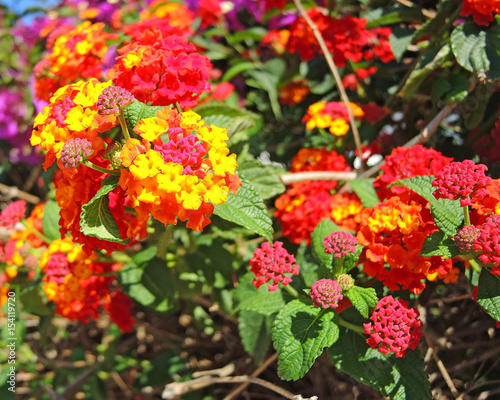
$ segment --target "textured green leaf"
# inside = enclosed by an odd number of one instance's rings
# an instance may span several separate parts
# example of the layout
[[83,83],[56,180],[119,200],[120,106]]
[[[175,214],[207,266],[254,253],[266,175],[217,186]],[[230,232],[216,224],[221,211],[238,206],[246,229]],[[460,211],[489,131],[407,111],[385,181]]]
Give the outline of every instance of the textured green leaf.
[[376,307],[379,300],[376,292],[374,288],[365,288],[357,286],[353,286],[345,293],[346,297],[351,301],[353,305],[363,317],[368,318],[370,314]]
[[443,259],[447,259],[455,257],[461,254],[455,242],[441,231],[437,231],[429,235],[425,240],[421,250],[420,255],[426,257],[438,256],[442,256]]
[[130,130],[133,130],[134,128],[140,120],[147,118],[155,117],[158,112],[166,107],[160,106],[149,106],[135,99],[131,105],[124,109],[124,114],[127,125]]
[[286,188],[281,181],[278,174],[276,173],[276,169],[268,165],[263,165],[260,161],[249,159],[238,165],[238,174],[250,182],[262,199],[266,200],[282,193],[286,190]]
[[356,179],[349,182],[349,184],[353,190],[360,199],[364,207],[371,208],[376,205],[380,203],[380,199],[379,199],[373,186],[374,178],[366,178],[364,179]]
[[209,103],[207,104],[196,107],[194,111],[201,115],[207,125],[214,125],[222,128],[226,128],[228,136],[230,137],[239,132],[254,128],[261,118],[256,114],[245,109],[230,106],[226,104],[216,103]]
[[319,223],[311,234],[311,247],[313,255],[322,266],[331,269],[332,267],[333,258],[332,254],[325,253],[325,248],[323,244],[324,239],[330,234],[336,231],[342,231],[333,221],[329,219],[325,219]]
[[265,291],[259,290],[255,290],[255,292],[251,293],[252,295],[241,302],[234,311],[244,310],[248,310],[258,312],[264,315],[270,315],[274,314],[278,312],[286,305],[286,301],[284,295],[279,291],[268,291],[267,286],[261,286],[265,288]]
[[500,321],[500,276],[494,275],[486,269],[483,268],[479,277],[478,285],[477,302],[488,312],[491,317],[497,321]]
[[240,187],[236,195],[230,192],[227,200],[224,204],[215,205],[214,210],[214,214],[228,221],[235,223],[253,231],[258,234],[265,237],[268,241],[272,242],[273,229],[272,225],[272,221],[263,202],[251,184],[247,180],[242,179],[243,186]]
[[400,186],[407,187],[426,199],[431,205],[431,209],[436,225],[446,234],[453,237],[462,223],[464,217],[462,208],[460,206],[459,201],[454,201],[447,199],[436,199],[432,193],[437,189],[432,186],[433,176],[419,176],[415,177],[403,179],[391,185],[392,186]]
[[459,72],[452,75],[450,79],[451,85],[452,86],[451,90],[446,93],[445,102],[450,104],[455,103],[459,103],[463,101],[467,97],[468,93],[469,85],[469,79],[464,75]]
[[102,240],[126,244],[129,243],[130,239],[122,239],[116,222],[109,208],[109,201],[108,194],[118,186],[118,177],[112,176],[105,178],[102,182],[102,187],[88,203],[82,206],[80,229],[82,233],[88,236],[96,237]]
[[333,313],[313,306],[304,304],[299,300],[294,300],[286,305],[277,316],[272,331],[273,343],[278,355],[278,374],[282,380],[297,380],[303,377],[309,370],[318,356],[322,353],[323,349],[332,345],[339,337],[339,328],[332,320]]
[[52,240],[59,239],[61,238],[59,222],[60,217],[59,212],[60,212],[60,208],[57,202],[53,200],[50,200],[46,203],[42,220],[42,231],[45,236]]
[[263,315],[254,311],[245,310],[240,313],[238,321],[238,328],[244,349],[252,356],[257,365],[261,364],[268,350],[271,343],[271,332],[273,319],[267,315]]
[[343,273],[347,273],[348,272],[353,268],[355,267],[359,260],[361,254],[364,248],[364,246],[357,244],[356,248],[354,253],[351,253],[346,256],[344,256],[343,269]]
[[155,257],[149,258],[148,255],[140,265],[133,262],[126,265],[120,270],[119,274],[120,286],[124,292],[141,305],[152,308],[160,312],[168,311],[174,304],[175,295],[176,291],[173,277],[170,271],[167,267],[166,261]]
[[382,395],[387,396],[394,400],[432,400],[430,383],[425,369],[425,365],[419,350],[407,350],[405,358],[396,358],[395,355],[387,356],[381,353],[376,349],[371,349],[366,342],[366,338],[353,331],[342,328],[339,340],[329,349],[329,353],[337,369],[341,370],[361,382],[379,391]]
[[484,30],[483,28],[472,22],[468,22],[457,26],[453,31],[451,35],[451,44],[452,50],[458,62],[462,67],[471,72],[482,73],[486,73],[491,80],[496,79],[500,77],[500,49],[498,45],[500,34],[500,28],[497,24],[488,30]]

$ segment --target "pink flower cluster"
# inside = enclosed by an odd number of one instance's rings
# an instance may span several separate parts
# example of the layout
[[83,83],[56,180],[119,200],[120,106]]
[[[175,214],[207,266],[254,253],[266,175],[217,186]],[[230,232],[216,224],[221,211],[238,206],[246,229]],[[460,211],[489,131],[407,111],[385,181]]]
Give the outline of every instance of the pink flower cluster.
[[322,279],[317,281],[312,285],[310,293],[311,298],[313,301],[314,306],[324,308],[337,308],[340,300],[342,300],[343,296],[341,293],[342,289],[338,282],[330,279]]
[[93,152],[92,147],[92,143],[88,139],[84,138],[75,138],[69,140],[65,142],[61,150],[61,155],[60,159],[65,169],[66,168],[76,168],[88,158],[91,154]]
[[459,248],[460,252],[467,253],[473,250],[473,246],[474,242],[479,235],[480,231],[474,225],[464,226],[464,227],[458,231],[454,238],[456,244]]
[[436,175],[436,179],[433,181],[432,185],[439,188],[434,193],[435,199],[446,198],[453,200],[459,200],[462,207],[472,204],[472,201],[478,201],[485,197],[488,193],[485,187],[491,182],[491,178],[487,177],[484,172],[488,169],[484,164],[476,164],[471,160],[465,160],[462,162],[453,162],[446,166]]
[[17,201],[13,202],[6,207],[0,214],[0,226],[4,226],[8,229],[12,229],[16,223],[23,219],[25,215],[26,209],[26,201],[22,200]]
[[414,308],[408,308],[408,303],[403,300],[396,300],[391,296],[386,296],[379,301],[375,310],[370,319],[373,322],[363,324],[366,334],[371,336],[366,340],[372,349],[378,347],[378,351],[386,355],[391,351],[399,358],[404,357],[407,349],[415,349],[418,345],[418,341],[421,337],[421,323],[418,319],[418,311]]
[[256,249],[253,256],[249,261],[251,267],[250,272],[254,273],[257,277],[253,281],[254,286],[258,289],[261,285],[273,280],[272,284],[268,285],[269,291],[277,291],[279,281],[285,286],[293,280],[284,274],[289,273],[297,276],[299,272],[299,265],[294,265],[296,260],[294,255],[289,254],[287,250],[283,248],[283,242],[275,241],[272,247],[269,242],[264,242],[261,247]]
[[479,235],[474,241],[473,250],[483,252],[478,258],[486,265],[489,264],[493,264],[492,273],[500,276],[500,215],[495,214],[488,217],[483,225],[481,226]]
[[98,113],[103,115],[118,114],[120,110],[125,108],[131,104],[134,100],[134,96],[127,90],[118,86],[109,86],[104,88],[102,92],[99,96],[96,105]]
[[357,241],[355,237],[351,234],[347,232],[343,231],[336,231],[329,235],[324,239],[323,244],[325,247],[325,253],[329,254],[333,254],[334,257],[339,258],[355,252],[355,248]]

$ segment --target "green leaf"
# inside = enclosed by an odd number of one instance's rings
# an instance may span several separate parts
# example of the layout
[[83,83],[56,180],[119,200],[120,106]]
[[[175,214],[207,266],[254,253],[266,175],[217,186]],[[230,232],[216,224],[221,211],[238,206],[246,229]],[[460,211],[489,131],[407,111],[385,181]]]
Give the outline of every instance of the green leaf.
[[431,73],[442,66],[448,60],[451,53],[450,46],[446,44],[442,44],[438,47],[432,48],[426,53],[417,67],[412,72],[406,81],[405,84],[401,90],[401,96],[405,98],[412,98],[416,96],[420,86]]
[[20,300],[23,306],[24,311],[33,314],[40,316],[50,315],[51,311],[42,299],[40,292],[40,282],[32,282],[22,289],[20,293]]
[[426,19],[419,8],[406,8],[396,11],[388,13],[379,17],[375,19],[371,19],[366,26],[367,29],[373,28],[381,26],[386,26],[391,24],[395,24],[408,21],[411,22],[424,22]]
[[265,205],[251,184],[247,180],[242,179],[243,186],[239,188],[235,196],[231,191],[225,203],[214,206],[214,214],[228,221],[235,223],[253,231],[258,234],[265,237],[268,241],[272,242],[273,229],[272,225],[272,221],[268,213]]
[[303,377],[309,370],[318,356],[320,356],[324,348],[330,346],[337,341],[339,334],[339,327],[332,321],[333,313],[313,306],[304,304],[299,300],[294,300],[286,305],[280,312],[276,318],[272,331],[274,346],[278,354],[278,376],[284,380],[297,380]]
[[493,274],[485,268],[483,268],[479,277],[477,297],[477,302],[488,312],[491,317],[497,321],[500,321],[500,276]]
[[280,76],[278,70],[278,73],[264,70],[249,70],[247,72],[249,76],[254,79],[247,79],[247,84],[254,87],[265,90],[267,92],[274,115],[279,119],[282,117],[282,112],[278,96],[278,84]]
[[454,201],[447,199],[436,199],[432,193],[437,189],[432,186],[433,176],[419,176],[400,180],[389,186],[400,186],[407,187],[426,199],[431,205],[431,209],[436,225],[446,234],[453,237],[462,223],[464,217],[462,208],[460,206],[459,201]]
[[59,223],[60,215],[59,217],[60,208],[57,202],[53,200],[50,200],[46,203],[42,220],[42,231],[45,236],[51,240],[60,239],[61,235],[59,229]]
[[356,247],[355,252],[351,253],[344,257],[343,269],[343,273],[347,273],[348,272],[353,268],[355,267],[359,260],[361,254],[364,248],[364,246],[358,244]]
[[379,199],[373,186],[374,178],[365,178],[363,179],[356,179],[349,182],[349,184],[353,190],[360,199],[364,207],[371,208],[380,203],[380,199]]
[[131,239],[122,239],[116,222],[109,208],[109,201],[108,194],[118,186],[118,177],[112,176],[105,178],[102,182],[102,187],[88,203],[82,206],[80,229],[82,233],[88,236],[96,237],[100,239],[124,244],[128,244]]
[[256,190],[262,199],[266,200],[282,193],[287,189],[281,180],[276,172],[276,168],[268,165],[264,165],[260,162],[253,159],[249,159],[238,165],[238,173],[244,178],[249,181]]
[[149,106],[135,99],[134,102],[126,108],[124,109],[124,113],[125,119],[127,123],[128,128],[132,131],[140,120],[147,118],[155,117],[158,112],[166,107],[160,106]]
[[325,247],[323,244],[324,239],[330,234],[336,231],[342,231],[333,221],[329,219],[325,219],[319,223],[311,234],[311,247],[313,255],[322,266],[331,269],[333,260],[333,255],[325,253]]
[[279,291],[268,291],[267,286],[263,285],[264,290],[261,289],[250,292],[248,297],[244,300],[236,307],[235,311],[246,310],[258,312],[264,315],[271,315],[280,311],[286,304],[284,294]]
[[222,78],[222,82],[223,80],[225,82],[230,80],[237,75],[245,71],[252,69],[256,69],[258,68],[255,63],[251,62],[241,62],[227,69]]
[[445,233],[441,231],[437,231],[429,235],[425,240],[420,253],[420,256],[427,257],[438,256],[442,256],[443,259],[447,259],[451,258],[456,257],[461,254],[458,247],[455,243],[453,239],[449,238]]
[[496,25],[486,31],[473,22],[469,22],[455,27],[451,35],[451,46],[458,63],[464,68],[471,72],[486,74],[491,81],[500,77],[500,49],[499,45],[500,39],[500,26]]
[[245,310],[241,312],[238,321],[238,328],[244,349],[252,356],[257,365],[261,364],[269,348],[271,341],[271,332],[273,319],[267,315],[263,315],[254,311]]
[[455,103],[459,103],[463,101],[467,97],[468,93],[469,83],[469,79],[464,75],[459,72],[452,75],[450,79],[451,85],[451,90],[446,93],[445,102],[450,104]]
[[201,115],[207,125],[214,125],[222,128],[226,128],[229,138],[239,132],[251,129],[256,126],[260,119],[258,115],[245,109],[233,107],[225,104],[217,103],[209,103],[197,107],[193,110],[197,113]]
[[465,98],[462,104],[462,115],[466,129],[471,130],[475,128],[483,121],[488,104],[492,95],[495,91],[498,85],[498,82],[489,82],[485,84],[477,84],[473,91]]
[[395,57],[398,62],[400,61],[406,51],[409,44],[411,44],[415,30],[413,29],[396,26],[393,29],[389,38],[392,50]]
[[364,338],[352,330],[342,328],[339,340],[329,349],[329,353],[337,369],[341,370],[361,382],[379,391],[382,395],[387,396],[394,400],[432,400],[430,383],[421,354],[418,350],[407,350],[405,358],[396,358],[395,355],[387,356],[381,353],[376,349],[371,349]]
[[351,301],[353,305],[363,317],[368,318],[370,314],[376,307],[379,300],[376,292],[374,288],[365,288],[357,286],[353,286],[345,293],[346,297]]
[[144,257],[145,261],[139,265],[133,262],[126,265],[119,271],[119,277],[120,285],[124,292],[141,305],[155,309],[156,311],[163,312],[167,311],[173,307],[175,298],[176,292],[173,276],[167,266],[167,261],[154,257],[147,259],[149,257]]

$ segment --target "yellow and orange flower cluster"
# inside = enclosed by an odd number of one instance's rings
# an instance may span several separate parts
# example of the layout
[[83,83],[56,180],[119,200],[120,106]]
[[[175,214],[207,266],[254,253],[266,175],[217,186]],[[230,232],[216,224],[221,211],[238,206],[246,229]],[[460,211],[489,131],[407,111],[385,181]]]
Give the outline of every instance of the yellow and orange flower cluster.
[[[132,301],[112,285],[116,277],[113,273],[119,270],[120,264],[108,262],[97,262],[97,253],[93,252],[89,254],[79,245],[74,244],[71,237],[66,237],[52,242],[40,260],[40,266],[44,275],[42,279],[43,283],[42,289],[45,293],[48,300],[56,303],[56,313],[71,320],[79,320],[86,323],[99,317],[102,307],[108,311],[113,321],[124,331],[130,331],[133,323],[130,311]],[[118,306],[124,313],[116,313],[109,311]],[[113,305],[109,303],[117,300],[119,304]],[[114,292],[118,292],[119,296],[115,296]]]
[[36,97],[39,99],[48,101],[59,88],[82,79],[97,78],[102,77],[104,59],[108,52],[108,41],[119,39],[117,34],[108,33],[104,31],[105,24],[86,21],[75,28],[65,33],[56,39],[51,50],[42,61],[37,64],[34,69]]
[[[213,212],[214,204],[220,204],[225,202],[230,191],[235,192],[241,184],[235,172],[237,166],[235,153],[230,155],[226,142],[228,138],[226,130],[215,126],[206,126],[199,115],[191,111],[179,113],[175,110],[165,108],[154,117],[145,119],[139,122],[134,130],[143,139],[142,143],[136,139],[129,139],[121,152],[122,164],[128,169],[122,169],[119,184],[130,199],[140,218],[146,218],[150,215],[165,224],[177,224],[177,217],[182,221],[188,220],[187,227],[198,231],[204,228],[211,220],[206,216]],[[164,143],[162,136],[169,139]]]
[[104,88],[110,86],[111,82],[102,83],[93,78],[87,82],[83,81],[63,87],[57,91],[50,100],[50,104],[44,108],[42,113],[37,116],[34,123],[34,128],[30,142],[33,146],[40,145],[46,152],[45,169],[49,167],[55,160],[60,158],[60,152],[66,141],[76,138],[89,140],[92,144],[93,154],[90,158],[95,157],[104,147],[104,142],[98,135],[108,130],[117,124],[116,115],[98,115],[96,103]]
[[[344,103],[338,102],[330,102],[322,101],[313,104],[308,108],[307,112],[302,121],[306,126],[307,129],[321,128],[326,129],[328,128],[331,133],[336,136],[344,136],[350,130],[348,113]],[[360,106],[354,103],[350,102],[349,105],[354,118],[358,119],[362,119],[364,113]]]
[[424,279],[442,279],[446,282],[456,281],[458,269],[452,268],[451,259],[443,260],[439,257],[423,257],[419,255],[422,249],[424,241],[429,234],[438,230],[429,211],[420,202],[411,200],[404,202],[398,197],[392,197],[372,208],[366,215],[357,235],[358,243],[365,246],[360,259],[364,272],[370,276],[374,276],[381,281],[391,290],[408,289],[416,294],[420,293],[425,287]]

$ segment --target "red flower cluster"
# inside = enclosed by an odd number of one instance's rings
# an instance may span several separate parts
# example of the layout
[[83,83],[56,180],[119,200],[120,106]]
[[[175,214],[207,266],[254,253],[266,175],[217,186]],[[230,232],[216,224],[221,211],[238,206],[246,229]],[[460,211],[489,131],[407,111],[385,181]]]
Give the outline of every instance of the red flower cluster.
[[[388,62],[394,59],[389,39],[391,28],[382,28],[366,29],[367,20],[356,18],[350,16],[338,19],[325,15],[316,8],[312,8],[308,13],[322,35],[328,48],[333,55],[335,63],[340,67],[344,67],[348,60],[355,62],[377,58],[384,62]],[[298,53],[303,61],[308,61],[321,53],[319,45],[311,29],[304,18],[299,18],[290,26],[290,38],[288,44],[289,53]]]
[[491,182],[491,178],[486,176],[484,172],[488,169],[484,164],[476,164],[470,160],[465,160],[462,162],[454,162],[444,167],[437,173],[436,178],[431,185],[439,188],[434,193],[435,199],[446,198],[453,200],[460,200],[461,207],[469,206],[473,203],[485,197],[488,193],[485,187]]
[[[297,244],[304,240],[309,243],[311,233],[318,223],[325,219],[332,219],[332,211],[334,206],[331,192],[337,185],[337,181],[305,181],[292,184],[290,188],[276,200],[275,205],[277,209],[274,215],[281,223],[284,235]],[[349,170],[345,158],[334,151],[328,151],[324,149],[301,149],[293,159],[291,168],[291,172],[308,171],[344,171]],[[343,214],[339,211],[338,215]]]
[[341,301],[343,297],[341,293],[342,289],[338,282],[330,279],[322,279],[317,281],[312,285],[310,293],[311,298],[313,301],[314,306],[324,308],[332,308],[334,309],[338,307],[339,301]]
[[461,16],[467,16],[472,14],[475,22],[480,25],[489,25],[490,22],[494,20],[494,14],[500,14],[500,3],[496,0],[464,0],[463,2]]
[[253,256],[250,260],[251,271],[257,276],[253,281],[254,286],[258,288],[262,285],[272,280],[274,282],[268,285],[269,291],[277,291],[279,281],[285,286],[289,284],[292,280],[289,276],[284,275],[285,273],[289,274],[298,275],[299,271],[299,265],[294,265],[296,260],[294,256],[290,254],[283,247],[283,242],[276,241],[271,248],[270,242],[264,242],[261,247],[256,249]]
[[408,148],[400,147],[393,149],[390,155],[386,157],[385,164],[381,166],[383,173],[377,177],[374,182],[374,186],[380,199],[383,200],[395,195],[400,196],[404,193],[409,193],[410,189],[396,186],[387,189],[387,186],[401,179],[417,176],[429,176],[440,170],[451,162],[452,158],[445,157],[439,152],[431,148],[426,148],[420,145],[416,145]]
[[372,66],[368,68],[359,68],[355,69],[354,73],[346,74],[342,79],[342,84],[346,89],[355,90],[358,84],[366,79],[370,76],[376,73],[377,68]]
[[211,87],[208,81],[210,74],[211,64],[208,58],[195,52],[196,47],[183,36],[163,36],[158,29],[150,29],[143,32],[137,37],[118,50],[120,55],[114,67],[107,75],[115,84],[128,90],[141,102],[165,106],[179,102],[181,107],[194,107],[198,102],[199,96],[204,92],[209,92]]
[[327,236],[322,243],[325,247],[325,253],[329,254],[333,254],[334,257],[339,258],[355,252],[355,248],[357,241],[355,237],[349,233],[344,231],[336,231]]
[[6,208],[1,211],[0,216],[0,226],[6,227],[8,229],[13,229],[14,225],[23,219],[25,215],[26,209],[26,201],[22,200],[18,200],[9,204]]
[[479,229],[479,234],[474,241],[473,246],[473,250],[482,252],[478,257],[485,265],[492,264],[492,274],[500,275],[500,215],[495,214],[488,217],[483,225]]
[[396,357],[400,358],[404,357],[408,348],[415,349],[422,334],[421,328],[422,324],[418,319],[419,313],[415,308],[408,308],[408,303],[403,300],[396,300],[391,296],[386,296],[379,301],[375,310],[370,318],[372,322],[364,324],[365,333],[371,336],[366,340],[372,349],[378,347],[378,351],[386,355],[390,352],[395,353]]

